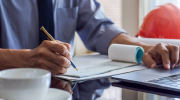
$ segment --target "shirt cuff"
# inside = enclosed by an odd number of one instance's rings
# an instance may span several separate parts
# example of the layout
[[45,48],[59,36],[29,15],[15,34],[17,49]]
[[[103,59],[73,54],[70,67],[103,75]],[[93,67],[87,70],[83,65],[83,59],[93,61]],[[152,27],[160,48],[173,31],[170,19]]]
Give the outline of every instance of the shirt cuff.
[[115,25],[109,25],[111,26],[107,27],[105,31],[98,41],[98,43],[96,47],[97,52],[101,53],[102,54],[108,54],[108,48],[111,41],[111,40],[121,33],[123,33],[127,34],[128,33],[124,30],[119,28]]

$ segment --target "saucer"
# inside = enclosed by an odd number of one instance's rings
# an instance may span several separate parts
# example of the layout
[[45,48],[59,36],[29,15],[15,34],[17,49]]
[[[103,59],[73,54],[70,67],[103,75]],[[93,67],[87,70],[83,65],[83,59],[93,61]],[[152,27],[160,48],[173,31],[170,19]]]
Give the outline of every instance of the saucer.
[[45,100],[72,100],[72,98],[71,94],[63,90],[53,88],[49,88],[48,92],[44,99]]

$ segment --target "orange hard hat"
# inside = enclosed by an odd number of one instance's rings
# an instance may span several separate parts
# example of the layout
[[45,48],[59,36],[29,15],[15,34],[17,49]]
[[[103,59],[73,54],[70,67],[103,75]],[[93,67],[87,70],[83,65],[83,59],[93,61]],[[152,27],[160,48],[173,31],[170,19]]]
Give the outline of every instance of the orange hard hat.
[[146,38],[158,38],[175,39],[180,39],[180,12],[179,8],[178,8],[172,4],[169,3],[164,5],[159,6],[155,9],[150,12],[144,19],[142,26],[141,26],[139,31],[136,35],[136,37],[140,36]]

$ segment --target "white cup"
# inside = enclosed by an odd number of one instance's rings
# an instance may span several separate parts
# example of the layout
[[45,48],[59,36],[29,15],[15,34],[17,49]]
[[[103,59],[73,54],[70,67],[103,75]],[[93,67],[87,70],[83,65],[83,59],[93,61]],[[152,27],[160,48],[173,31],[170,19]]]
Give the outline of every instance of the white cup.
[[33,68],[16,68],[14,69],[9,69],[0,71],[0,94],[2,99],[7,100],[43,100],[45,96],[48,91],[50,85],[51,77],[51,73],[48,71],[43,69]]

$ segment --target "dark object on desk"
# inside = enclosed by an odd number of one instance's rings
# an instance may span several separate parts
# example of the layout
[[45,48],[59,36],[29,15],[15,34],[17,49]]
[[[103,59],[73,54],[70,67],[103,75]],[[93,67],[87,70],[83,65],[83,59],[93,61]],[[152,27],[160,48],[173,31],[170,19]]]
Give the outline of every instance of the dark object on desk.
[[149,93],[155,94],[163,96],[166,96],[174,98],[180,98],[180,92],[174,91],[163,89],[152,87],[144,85],[134,83],[128,82],[124,82],[123,81],[116,83],[112,83],[112,86],[119,87],[132,90],[144,92]]
[[[156,67],[158,68],[149,69],[138,71],[133,72],[119,75],[113,76],[111,77],[114,79],[120,80],[121,82],[115,85],[114,83],[114,86],[118,86],[123,87],[123,86],[127,88],[141,91],[146,92],[154,93],[156,94],[163,95],[163,94],[167,96],[180,97],[180,67],[169,70],[166,70],[162,67]],[[123,82],[127,83],[128,84],[120,83]],[[128,85],[129,83],[129,87]]]

